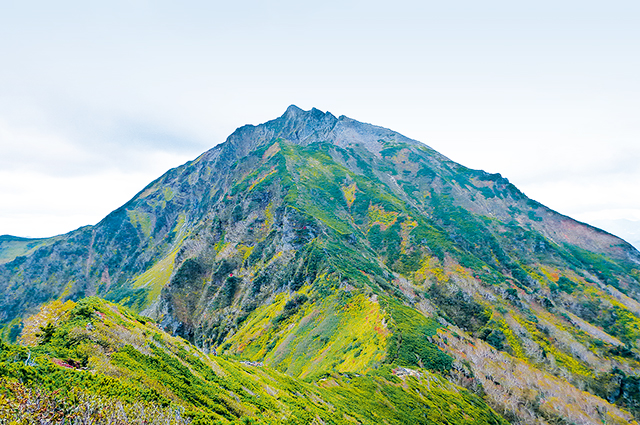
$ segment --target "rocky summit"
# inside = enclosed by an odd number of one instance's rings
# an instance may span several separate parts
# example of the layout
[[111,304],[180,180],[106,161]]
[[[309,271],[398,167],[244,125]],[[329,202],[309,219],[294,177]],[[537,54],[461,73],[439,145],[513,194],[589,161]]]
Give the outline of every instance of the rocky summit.
[[[628,243],[608,233],[555,212],[523,194],[503,176],[460,166],[427,146],[391,130],[313,109],[308,112],[291,105],[281,117],[260,125],[239,127],[226,141],[180,167],[170,170],[97,224],[46,240],[0,236],[0,401],[0,419],[34,421],[50,413],[54,423],[71,423],[84,415],[98,423],[485,424],[628,424],[640,419],[640,253]],[[34,398],[45,408],[33,410]]]

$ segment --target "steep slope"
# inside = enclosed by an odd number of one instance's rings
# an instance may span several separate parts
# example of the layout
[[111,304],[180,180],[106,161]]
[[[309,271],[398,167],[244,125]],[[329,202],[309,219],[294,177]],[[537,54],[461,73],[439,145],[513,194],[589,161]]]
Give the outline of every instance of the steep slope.
[[526,423],[627,423],[632,416],[612,404],[639,414],[640,252],[615,236],[565,217],[529,199],[502,176],[469,169],[449,160],[428,147],[392,131],[316,110],[304,111],[292,106],[278,119],[256,126],[241,127],[223,143],[191,162],[168,172],[94,227],[83,228],[0,266],[0,290],[5,334],[19,335],[19,320],[48,299],[74,300],[95,294],[126,305],[158,321],[163,328],[192,342],[205,353],[227,354],[262,363],[291,375],[314,381],[328,374],[372,374],[386,364],[437,373],[476,392],[509,420]]

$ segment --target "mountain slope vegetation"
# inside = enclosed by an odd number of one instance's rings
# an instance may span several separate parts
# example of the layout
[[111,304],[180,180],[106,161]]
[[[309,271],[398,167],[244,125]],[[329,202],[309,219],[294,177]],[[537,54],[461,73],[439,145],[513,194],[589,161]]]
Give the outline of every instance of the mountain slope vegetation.
[[[239,360],[263,365],[273,379],[332,389],[349,405],[338,417],[382,393],[376,408],[357,410],[359,423],[380,423],[382,417],[365,416],[367,411],[381,409],[388,423],[406,423],[405,411],[427,407],[431,381],[481,409],[468,420],[493,421],[495,411],[511,423],[630,423],[640,415],[640,253],[622,239],[557,213],[527,197],[502,176],[463,167],[422,144],[390,130],[315,110],[305,112],[292,105],[282,117],[261,125],[240,127],[223,143],[181,167],[169,171],[99,223],[50,240],[12,246],[12,252],[0,246],[1,333],[12,343],[28,340],[29,317],[50,301],[82,304],[88,295],[121,304],[141,317],[148,317],[200,356],[205,365],[225,361],[233,369]],[[461,410],[452,397],[437,408],[454,416]],[[138,355],[114,350],[102,363]],[[185,410],[203,412],[202,406],[186,400]],[[425,411],[410,420],[432,421]],[[201,386],[226,392],[205,379]],[[267,422],[267,413],[246,415]],[[211,420],[236,420],[212,413]],[[402,387],[393,398],[386,390]],[[176,394],[169,403],[185,402]]]
[[[78,302],[53,302],[32,318],[26,328],[24,346],[1,344],[0,369],[4,385],[0,392],[0,420],[12,423],[35,423],[46,418],[56,424],[74,420],[78,423],[238,424],[259,423],[271,424],[350,423],[497,424],[507,423],[477,396],[432,373],[425,372],[411,376],[397,377],[388,367],[366,375],[343,374],[327,375],[313,383],[297,379],[256,362],[243,362],[225,357],[210,357],[183,339],[169,336],[154,323],[123,308],[96,298],[85,298]],[[46,405],[56,409],[40,409],[35,406]],[[43,331],[32,335],[39,324]]]

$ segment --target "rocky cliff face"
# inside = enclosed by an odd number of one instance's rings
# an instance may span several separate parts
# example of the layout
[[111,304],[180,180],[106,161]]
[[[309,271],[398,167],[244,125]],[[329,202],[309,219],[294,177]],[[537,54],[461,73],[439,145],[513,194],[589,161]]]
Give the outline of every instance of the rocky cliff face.
[[[121,303],[158,320],[164,328],[193,342],[205,351],[232,354],[265,363],[296,376],[319,376],[329,371],[366,373],[386,363],[433,370],[481,393],[503,415],[527,422],[561,420],[589,423],[588,418],[628,417],[609,402],[637,411],[639,400],[630,389],[640,368],[640,253],[627,243],[607,233],[561,215],[526,197],[504,177],[463,167],[422,144],[390,130],[315,110],[305,111],[291,105],[282,117],[261,125],[240,127],[223,143],[194,160],[165,174],[99,223],[38,245],[0,266],[0,319],[10,328],[44,301],[96,295]],[[573,412],[568,406],[578,403],[584,406]],[[594,394],[610,400],[601,403]]]

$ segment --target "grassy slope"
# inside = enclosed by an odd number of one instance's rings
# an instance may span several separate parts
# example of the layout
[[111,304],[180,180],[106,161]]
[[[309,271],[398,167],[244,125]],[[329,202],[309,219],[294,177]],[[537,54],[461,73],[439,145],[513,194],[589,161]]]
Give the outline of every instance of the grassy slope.
[[281,293],[271,304],[261,308],[251,316],[239,332],[230,337],[221,348],[227,353],[233,353],[247,359],[259,361],[295,376],[310,377],[321,375],[328,372],[341,373],[345,372],[364,373],[374,370],[383,363],[390,331],[385,327],[383,314],[378,303],[360,293],[356,295],[343,291],[325,298],[314,297],[299,306],[294,306],[296,300],[310,288],[302,288],[301,293],[290,296]]
[[321,423],[355,423],[498,424],[505,422],[476,396],[429,372],[422,372],[420,376],[399,378],[390,373],[390,368],[381,368],[370,374],[328,374],[320,380],[303,380],[282,373],[268,366],[243,364],[232,357],[208,356],[182,339],[172,337],[157,328],[155,324],[113,304],[89,297],[76,304],[57,304],[57,321],[51,311],[38,322],[33,320],[33,326],[45,327],[35,345],[26,347],[2,344],[0,348],[0,376],[4,379],[0,395],[6,406],[0,410],[0,418],[5,420],[25,413],[14,411],[19,394],[7,390],[16,388],[16,379],[49,395],[55,389],[57,398],[72,406],[88,395],[95,395],[94,402],[108,405],[109,401],[116,399],[130,410],[153,407],[180,412],[185,423],[285,423],[298,424]]
[[16,257],[21,256],[29,255],[34,252],[38,248],[53,243],[56,239],[55,237],[43,239],[33,239],[13,237],[4,235],[6,236],[0,237],[0,264],[9,262],[15,259]]

